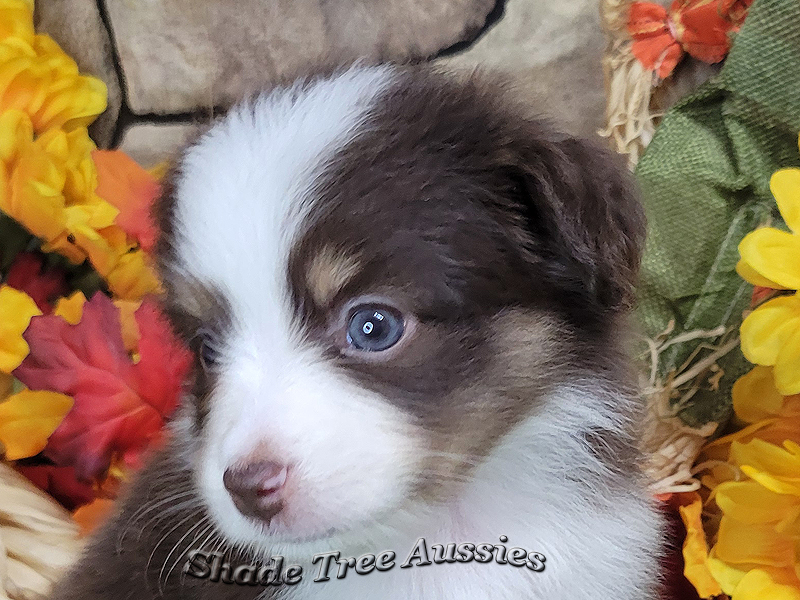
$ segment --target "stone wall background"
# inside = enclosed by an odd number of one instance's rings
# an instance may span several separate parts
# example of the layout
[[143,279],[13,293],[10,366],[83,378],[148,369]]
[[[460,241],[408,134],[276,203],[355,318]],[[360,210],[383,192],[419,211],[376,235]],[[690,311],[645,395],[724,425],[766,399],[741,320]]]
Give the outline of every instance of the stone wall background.
[[560,122],[570,132],[592,136],[602,125],[605,101],[601,61],[604,43],[596,0],[335,0],[36,0],[37,28],[51,35],[77,62],[82,71],[103,78],[109,89],[109,108],[90,129],[100,147],[120,147],[147,167],[169,157],[195,129],[238,98],[264,86],[302,74],[317,65],[337,64],[365,56],[368,61],[426,59],[457,69],[487,68],[507,74],[523,99]]

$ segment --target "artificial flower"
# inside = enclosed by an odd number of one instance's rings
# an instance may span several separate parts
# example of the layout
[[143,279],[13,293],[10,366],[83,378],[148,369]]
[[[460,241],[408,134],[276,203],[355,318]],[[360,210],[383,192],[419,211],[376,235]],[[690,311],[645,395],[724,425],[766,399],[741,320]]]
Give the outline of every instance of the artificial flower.
[[633,41],[631,51],[644,67],[655,72],[662,79],[671,74],[683,56],[684,51],[695,58],[711,64],[722,61],[730,49],[729,33],[739,30],[752,0],[674,0],[668,10],[659,4],[648,2],[635,2],[631,4],[629,15],[628,30]]
[[73,404],[72,398],[63,394],[47,391],[22,390],[0,403],[0,440],[5,450],[5,459],[16,460],[36,455],[44,449],[50,436],[61,423]]
[[29,347],[23,336],[32,318],[41,313],[35,302],[26,294],[7,285],[1,285],[0,290],[0,371],[9,373],[20,365],[24,358],[28,355]]
[[91,155],[95,148],[84,128],[68,133],[53,129],[34,139],[31,121],[23,112],[11,110],[0,115],[0,209],[44,241],[42,251],[57,251],[77,264],[88,258],[97,272],[106,280],[112,292],[119,297],[136,300],[161,289],[151,261],[115,222],[119,210],[96,194],[97,172]]
[[76,400],[74,407],[51,437],[43,454],[59,465],[74,465],[80,478],[97,477],[107,470],[114,456],[118,456],[128,466],[138,466],[141,453],[159,437],[165,418],[175,409],[183,378],[190,364],[189,354],[172,336],[169,328],[150,301],[144,302],[135,314],[140,334],[138,346],[140,360],[135,363],[126,349],[121,333],[119,311],[107,297],[99,293],[83,305],[81,321],[74,326],[55,315],[37,317],[32,320],[24,338],[31,344],[31,353],[14,372],[15,376],[31,389],[48,389],[67,394]]
[[709,550],[701,518],[703,502],[698,492],[687,492],[684,499],[680,503],[678,509],[686,531],[683,544],[682,552],[684,560],[684,575],[692,584],[701,598],[709,598],[718,595],[722,592],[719,584],[712,575],[708,566]]
[[784,395],[800,394],[800,296],[796,293],[789,296],[779,296],[764,303],[747,316],[741,326],[741,348],[744,355],[751,363],[767,366],[774,366],[775,382],[780,393]]
[[766,227],[758,229],[745,236],[739,246],[739,251],[741,258],[736,267],[738,273],[746,280],[754,285],[781,290],[800,290],[800,169],[791,168],[777,171],[770,179],[770,187],[781,215],[790,231],[784,231],[776,228]]
[[97,78],[80,75],[76,64],[48,35],[35,35],[33,31],[33,3],[23,0],[3,0],[0,4],[0,113],[10,110],[20,110],[29,117],[37,134],[54,129],[68,131],[87,126],[106,108],[107,89],[104,83]]
[[93,157],[97,170],[97,184],[96,193],[120,210],[116,223],[130,236],[135,239],[143,250],[150,252],[155,244],[156,232],[150,217],[151,206],[161,190],[158,182],[151,174],[123,152],[114,150],[94,150]]
[[115,297],[133,301],[140,300],[148,295],[161,293],[161,284],[156,274],[152,258],[141,250],[132,250],[120,255],[113,268],[102,274]]
[[[139,329],[135,314],[143,302],[120,299],[116,299],[112,301],[119,310],[123,342],[127,351],[135,358],[138,353]],[[79,323],[82,317],[83,309],[86,299],[82,292],[76,291],[68,297],[62,298],[58,301],[53,313],[61,317],[68,323],[74,325]]]
[[15,38],[27,44],[31,44],[35,34],[32,15],[34,9],[33,0],[0,0],[0,42],[11,38]]
[[775,384],[782,395],[800,394],[800,297],[796,292],[800,287],[800,169],[790,168],[777,171],[770,179],[770,188],[789,231],[768,227],[758,229],[748,234],[739,245],[740,259],[736,267],[738,273],[747,281],[757,286],[774,290],[795,290],[795,294],[778,296],[760,304],[745,319],[741,327],[742,351],[746,358],[755,364],[774,367]]
[[800,557],[797,552],[800,536],[800,396],[783,397],[775,386],[772,368],[758,366],[736,382],[733,391],[733,405],[737,418],[746,424],[745,428],[707,444],[700,459],[707,472],[701,481],[711,490],[710,499],[719,510],[720,518],[716,541],[706,561],[707,567],[724,592],[736,600],[754,600],[765,598],[800,600]]
[[112,226],[118,211],[94,193],[97,181],[91,154],[94,146],[84,128],[69,133],[59,130],[51,130],[34,139],[31,121],[27,115],[17,110],[10,110],[0,114],[0,210],[16,220],[32,233],[46,242],[44,251],[57,250],[76,263],[81,263],[99,242],[97,230]]
[[81,291],[76,291],[69,296],[59,299],[52,313],[61,317],[69,324],[74,325],[79,323],[81,319],[83,311],[83,306],[86,301],[85,295]]

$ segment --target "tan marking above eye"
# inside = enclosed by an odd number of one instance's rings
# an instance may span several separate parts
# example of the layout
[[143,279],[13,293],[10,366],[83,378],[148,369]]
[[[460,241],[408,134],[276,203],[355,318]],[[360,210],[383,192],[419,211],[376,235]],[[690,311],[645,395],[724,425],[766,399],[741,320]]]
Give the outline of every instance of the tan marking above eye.
[[325,246],[311,259],[306,272],[306,282],[311,295],[317,305],[325,307],[336,295],[356,274],[360,266],[357,257],[338,252],[332,246]]

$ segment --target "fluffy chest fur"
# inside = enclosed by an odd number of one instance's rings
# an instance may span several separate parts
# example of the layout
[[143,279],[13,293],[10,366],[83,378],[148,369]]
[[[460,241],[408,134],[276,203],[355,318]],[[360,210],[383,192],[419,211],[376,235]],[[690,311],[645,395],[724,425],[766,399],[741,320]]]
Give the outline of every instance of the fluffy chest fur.
[[[334,580],[335,567],[330,570],[330,582],[313,582],[321,567],[300,556],[295,557],[306,573],[302,583],[282,597],[301,600],[369,598],[396,599],[533,599],[591,597],[634,599],[655,597],[654,580],[660,548],[660,528],[650,503],[635,491],[637,483],[628,481],[629,494],[602,488],[606,467],[576,433],[590,423],[603,428],[619,426],[613,415],[605,414],[601,403],[576,390],[562,390],[553,400],[552,409],[522,424],[478,470],[458,500],[427,515],[419,512],[409,516],[406,529],[364,540],[350,548],[335,547],[347,556],[390,549],[397,550],[396,567],[386,572],[373,572],[362,577],[350,571],[343,580]],[[400,568],[418,545],[418,536],[425,538],[430,560],[433,556],[432,545],[464,542],[498,544],[502,533],[508,537],[505,547],[516,546],[539,552],[547,558],[542,572],[495,562],[444,563]]]
[[[643,234],[641,211],[624,176],[600,150],[554,132],[513,105],[499,87],[476,79],[458,79],[421,68],[354,68],[271,91],[234,110],[187,150],[158,209],[162,232],[158,250],[168,315],[197,358],[171,443],[138,478],[116,518],[94,542],[85,559],[58,589],[59,597],[254,598],[261,595],[297,600],[323,598],[566,598],[585,597],[643,598],[655,592],[659,523],[638,475],[634,434],[638,412],[629,381],[622,341]],[[347,556],[394,550],[399,565],[421,537],[430,544],[496,543],[508,535],[507,547],[522,547],[547,557],[544,571],[476,561],[404,568],[314,583],[311,555],[335,550]],[[266,590],[191,579],[181,565],[197,549],[222,549],[246,561],[279,554],[305,567],[305,578],[298,585]],[[81,568],[107,580],[103,586],[80,576]]]

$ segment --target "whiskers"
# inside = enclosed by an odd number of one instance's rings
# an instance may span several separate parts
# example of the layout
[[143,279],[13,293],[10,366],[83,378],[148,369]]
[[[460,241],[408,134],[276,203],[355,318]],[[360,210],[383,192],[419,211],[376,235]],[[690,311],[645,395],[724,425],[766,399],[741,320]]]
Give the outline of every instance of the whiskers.
[[[163,595],[167,582],[191,550],[207,550],[213,543],[215,552],[225,549],[226,543],[209,516],[197,491],[183,473],[169,473],[158,480],[158,488],[154,488],[151,497],[130,515],[120,528],[116,541],[116,553],[123,553],[129,535],[134,534],[136,543],[143,539],[154,538],[154,545],[147,544],[151,550],[145,568],[145,574],[151,573],[151,567],[158,570],[156,584],[158,595]],[[163,560],[159,557],[158,564],[153,564],[159,554],[165,552]],[[151,586],[151,578],[146,575],[147,586]],[[167,551],[164,546],[169,540],[171,545]],[[185,570],[181,568],[179,572],[185,576]]]

